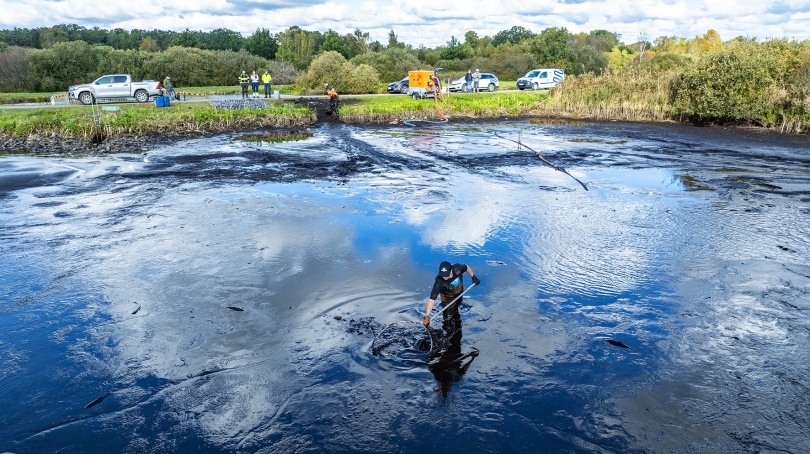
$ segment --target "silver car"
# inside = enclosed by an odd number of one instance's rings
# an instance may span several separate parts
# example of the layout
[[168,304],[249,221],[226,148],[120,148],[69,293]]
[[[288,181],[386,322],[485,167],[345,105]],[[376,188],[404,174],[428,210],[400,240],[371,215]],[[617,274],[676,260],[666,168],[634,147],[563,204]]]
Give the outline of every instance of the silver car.
[[[480,91],[486,90],[491,92],[499,87],[499,80],[493,73],[481,73],[478,87]],[[451,83],[448,88],[451,92],[467,92],[467,84],[464,76],[460,78],[452,82]]]

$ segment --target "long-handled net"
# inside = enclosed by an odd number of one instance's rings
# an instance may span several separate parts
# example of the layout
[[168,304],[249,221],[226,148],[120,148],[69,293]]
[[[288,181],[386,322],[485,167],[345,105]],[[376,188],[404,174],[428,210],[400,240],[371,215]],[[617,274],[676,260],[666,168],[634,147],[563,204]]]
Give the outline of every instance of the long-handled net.
[[[425,326],[419,321],[398,321],[389,325],[378,333],[372,342],[371,351],[373,355],[393,356],[405,351],[413,351],[426,352],[430,357],[444,347],[446,335],[439,329],[433,329]],[[441,309],[431,316],[431,322],[439,315],[450,308],[476,285],[474,283]]]

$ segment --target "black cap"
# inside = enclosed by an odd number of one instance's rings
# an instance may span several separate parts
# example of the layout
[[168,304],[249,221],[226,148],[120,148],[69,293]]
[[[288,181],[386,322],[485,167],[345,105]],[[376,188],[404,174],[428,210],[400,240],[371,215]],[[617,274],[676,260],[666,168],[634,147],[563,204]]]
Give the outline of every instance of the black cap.
[[452,266],[450,262],[445,261],[440,264],[439,270],[439,274],[438,275],[443,278],[449,277],[450,276],[452,271],[451,270]]

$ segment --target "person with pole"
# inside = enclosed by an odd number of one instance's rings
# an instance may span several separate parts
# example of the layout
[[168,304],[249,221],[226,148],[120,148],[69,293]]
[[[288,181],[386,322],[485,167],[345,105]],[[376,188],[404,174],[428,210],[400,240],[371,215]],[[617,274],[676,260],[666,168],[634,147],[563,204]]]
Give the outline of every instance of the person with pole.
[[242,95],[243,100],[248,98],[248,86],[250,79],[249,75],[245,72],[247,71],[243,69],[239,77],[239,82],[241,87]]
[[426,327],[430,325],[430,315],[437,297],[441,296],[443,311],[443,326],[452,325],[457,321],[460,325],[460,315],[458,308],[462,301],[462,297],[455,302],[454,307],[448,308],[444,307],[464,292],[463,274],[466,273],[470,276],[474,285],[479,285],[481,281],[474,273],[471,267],[465,264],[452,264],[446,260],[440,263],[438,275],[435,278],[431,292],[427,301],[426,314],[423,323]]
[[329,111],[326,113],[334,113],[336,116],[339,115],[338,107],[339,101],[339,96],[335,89],[331,87],[327,82],[325,86],[326,93],[328,97],[329,107]]

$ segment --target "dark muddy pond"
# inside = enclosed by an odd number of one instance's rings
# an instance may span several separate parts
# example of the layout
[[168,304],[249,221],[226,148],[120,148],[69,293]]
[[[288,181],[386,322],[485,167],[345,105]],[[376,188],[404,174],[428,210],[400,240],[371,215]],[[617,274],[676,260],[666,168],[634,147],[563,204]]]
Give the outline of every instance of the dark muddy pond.
[[[0,407],[0,451],[19,453],[68,452],[795,452],[810,452],[810,380],[810,139],[749,131],[615,123],[543,124],[505,122],[408,127],[359,127],[331,124],[312,129],[313,136],[292,142],[237,141],[238,134],[191,140],[138,155],[72,159],[9,155],[0,157]],[[467,360],[428,366],[428,355],[417,349],[396,355],[372,355],[374,333],[396,321],[420,322],[438,265],[443,260],[468,264],[483,281],[463,297],[461,352]],[[588,190],[507,139],[520,140],[588,185]]]

